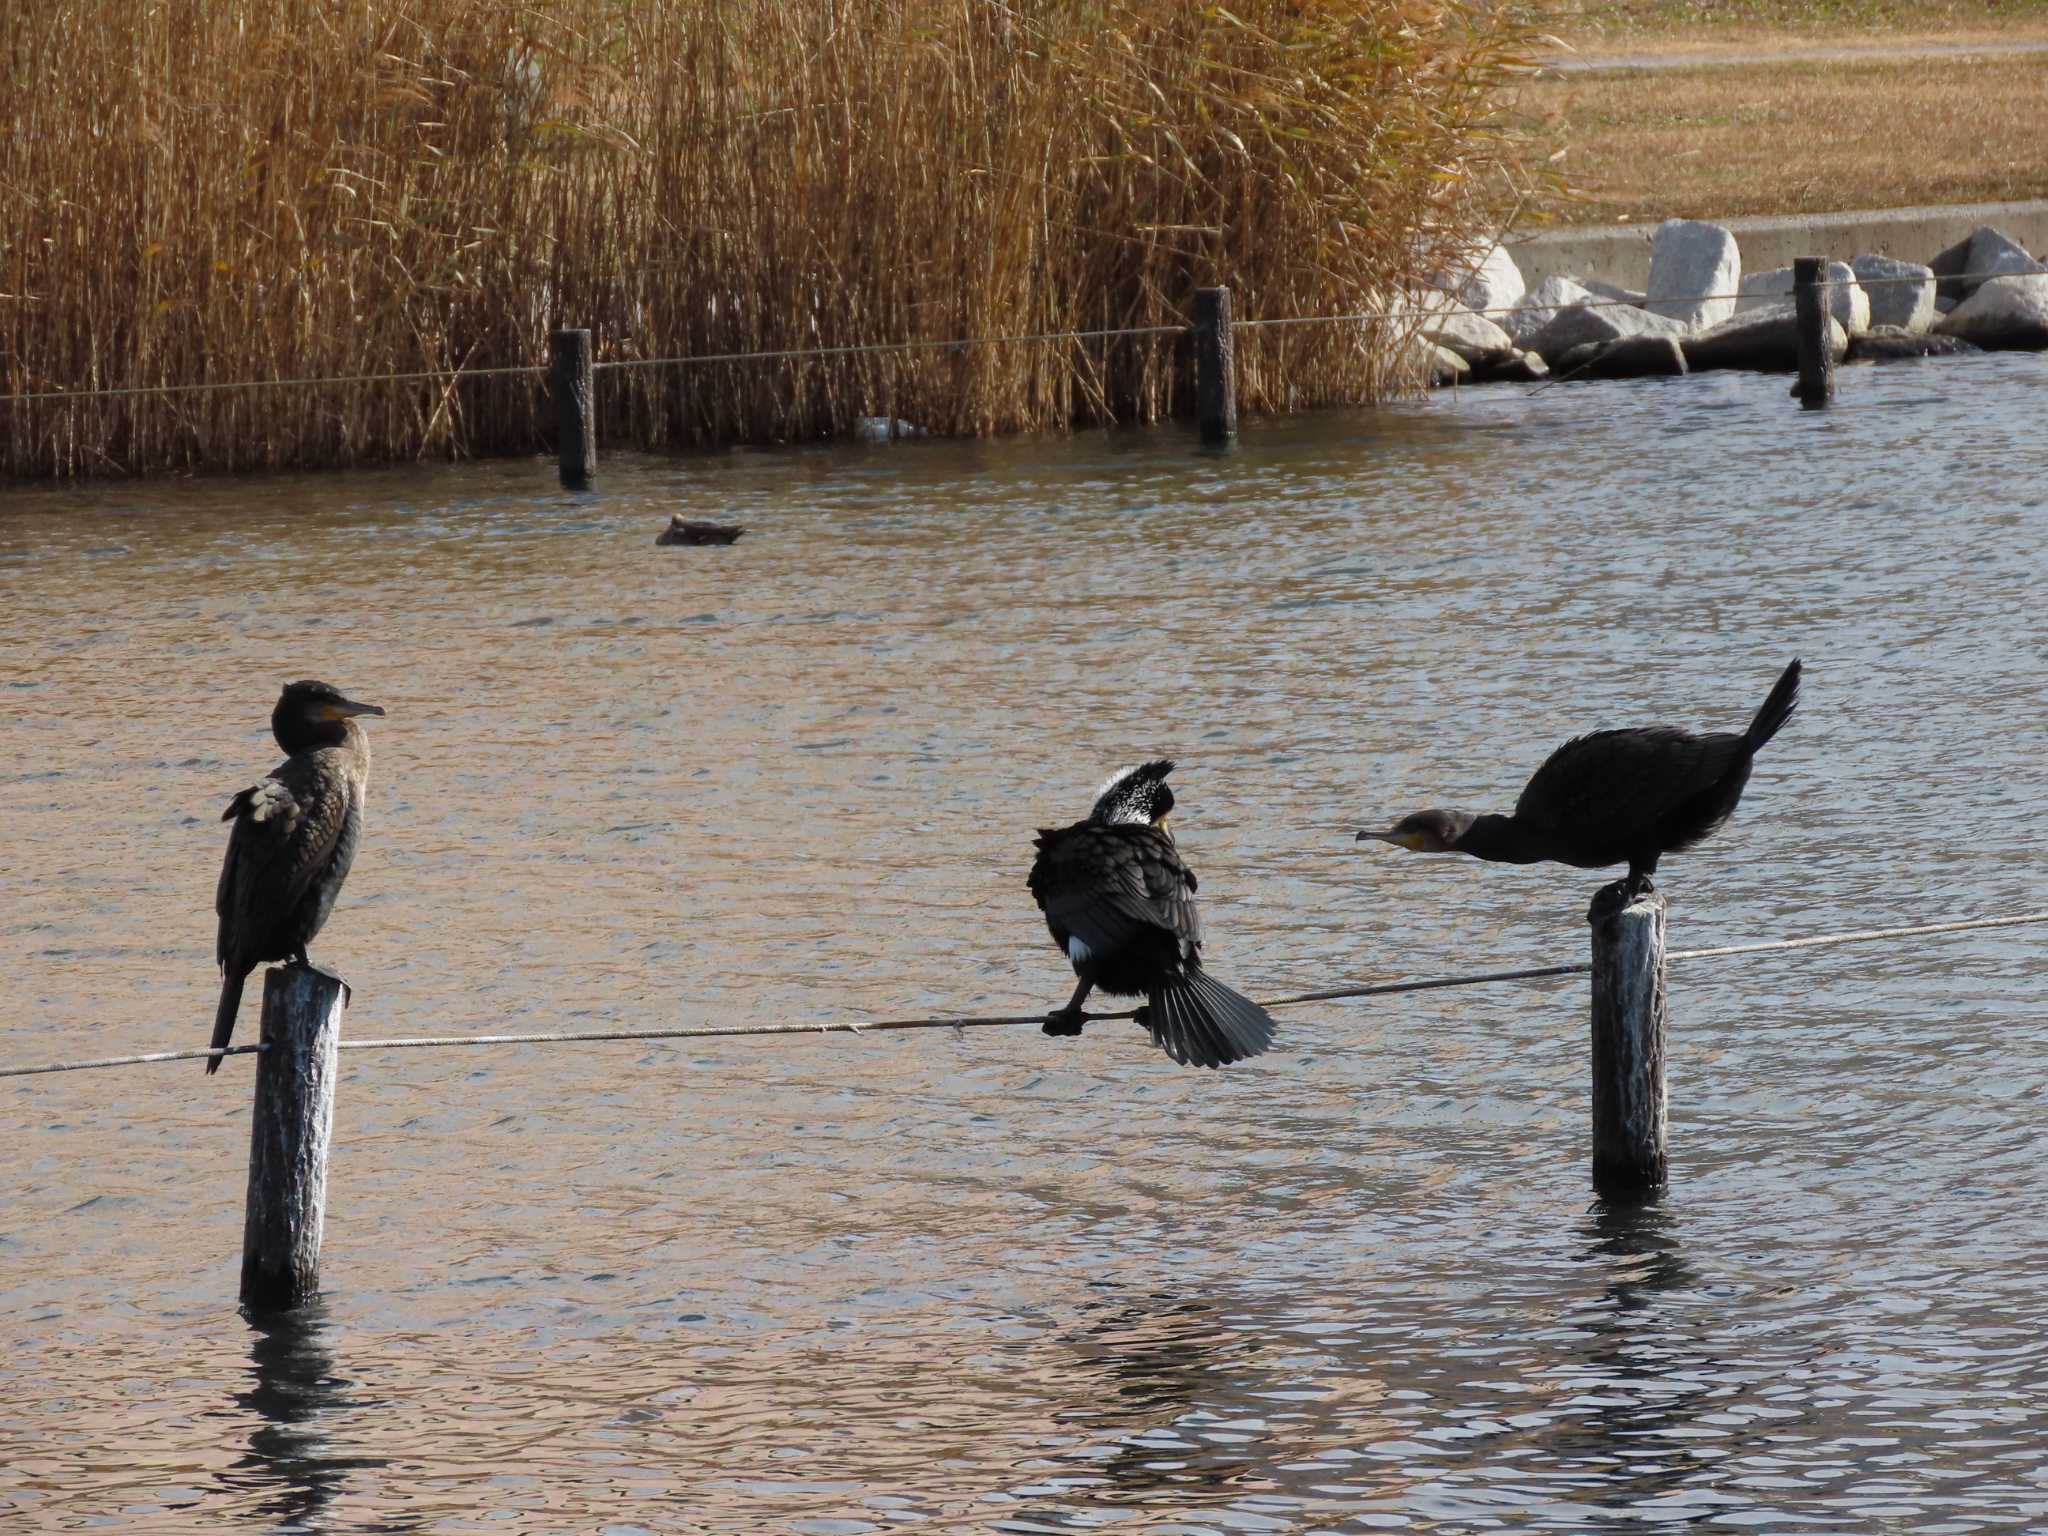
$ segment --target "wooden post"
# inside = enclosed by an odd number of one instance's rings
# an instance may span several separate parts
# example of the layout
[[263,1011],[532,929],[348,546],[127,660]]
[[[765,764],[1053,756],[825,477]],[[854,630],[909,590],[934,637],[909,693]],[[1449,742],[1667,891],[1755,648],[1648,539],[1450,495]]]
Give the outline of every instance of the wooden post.
[[586,489],[596,471],[596,430],[592,378],[592,338],[589,329],[554,330],[551,337],[551,387],[557,410],[559,471],[562,485],[569,489]]
[[1813,407],[1826,404],[1834,395],[1834,363],[1826,298],[1825,263],[1821,257],[1799,257],[1793,262],[1799,378],[1794,392],[1804,406]]
[[240,1296],[244,1306],[258,1312],[293,1307],[317,1294],[330,1138],[334,1117],[339,1035],[347,988],[340,978],[310,967],[269,968],[265,976],[260,1036],[269,1046],[257,1059]]
[[1231,290],[1225,286],[1197,290],[1193,334],[1195,348],[1197,405],[1201,438],[1205,444],[1227,444],[1235,438],[1237,429]]
[[1664,1068],[1666,1023],[1665,904],[1662,895],[1653,892],[1623,906],[1620,884],[1602,889],[1587,916],[1592,928],[1591,1042],[1593,1179],[1601,1195],[1642,1195],[1664,1185],[1667,1172],[1667,1100]]

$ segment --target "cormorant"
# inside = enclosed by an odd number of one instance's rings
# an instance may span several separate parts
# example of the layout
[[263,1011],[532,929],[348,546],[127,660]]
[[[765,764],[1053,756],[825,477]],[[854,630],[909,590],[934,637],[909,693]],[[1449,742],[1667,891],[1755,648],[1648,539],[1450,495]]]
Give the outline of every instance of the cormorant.
[[1260,1054],[1271,1045],[1275,1026],[1266,1011],[1208,977],[1200,965],[1201,930],[1194,900],[1196,877],[1180,858],[1165,821],[1175,802],[1166,778],[1176,764],[1160,759],[1120,772],[1104,786],[1088,818],[1064,829],[1040,829],[1028,885],[1047,921],[1053,940],[1068,957],[1080,982],[1066,1007],[1048,1015],[1043,1029],[1050,1035],[1080,1035],[1082,1005],[1092,989],[1148,999],[1137,1015],[1160,1047],[1178,1063],[1214,1068]]
[[1655,889],[1650,881],[1662,854],[1690,849],[1720,827],[1735,809],[1750,775],[1754,755],[1786,723],[1796,704],[1802,664],[1796,658],[1782,673],[1745,733],[1698,734],[1666,726],[1607,730],[1571,739],[1552,754],[1528,781],[1511,816],[1434,809],[1407,816],[1386,832],[1359,831],[1357,840],[1376,839],[1418,852],[1466,854],[1489,861],[1528,863],[1549,860],[1587,869],[1626,863],[1625,901]]
[[[308,966],[307,947],[325,923],[349,870],[361,834],[370,766],[368,739],[352,717],[385,714],[381,707],[354,702],[326,683],[308,680],[286,684],[271,716],[272,733],[288,757],[261,782],[236,793],[221,819],[234,823],[217,890],[217,957],[223,979],[211,1045],[217,1050],[229,1044],[246,978],[258,964],[277,959]],[[206,1073],[215,1073],[221,1057],[207,1058]]]

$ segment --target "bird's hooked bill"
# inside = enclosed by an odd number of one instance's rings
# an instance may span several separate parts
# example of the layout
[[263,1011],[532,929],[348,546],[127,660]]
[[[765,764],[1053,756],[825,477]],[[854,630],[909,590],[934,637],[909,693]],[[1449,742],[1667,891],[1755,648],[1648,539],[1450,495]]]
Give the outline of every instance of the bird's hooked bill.
[[1361,830],[1356,835],[1354,841],[1376,840],[1414,851],[1418,849],[1418,839],[1414,833],[1391,829],[1386,831]]
[[343,719],[358,716],[384,717],[386,713],[383,707],[351,700],[345,698],[325,706],[330,718]]

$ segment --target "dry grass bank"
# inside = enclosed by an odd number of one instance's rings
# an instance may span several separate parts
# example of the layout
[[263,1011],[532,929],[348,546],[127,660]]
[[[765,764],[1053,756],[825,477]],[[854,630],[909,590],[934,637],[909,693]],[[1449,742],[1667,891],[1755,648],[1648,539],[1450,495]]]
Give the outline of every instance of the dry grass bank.
[[1899,46],[1953,42],[1978,42],[2048,36],[2048,0],[1562,0],[1551,10],[1551,30],[1580,52],[1624,51],[1633,54],[1749,49],[1795,44],[1802,47],[1883,43]]
[[[1178,323],[1199,283],[1229,282],[1242,316],[1342,310],[1436,262],[1430,246],[1523,192],[1518,147],[1493,115],[1493,91],[1523,42],[1515,15],[1476,0],[1247,0],[1226,10],[1167,0],[661,0],[415,1],[398,12],[360,0],[184,0],[140,9],[111,0],[12,0],[0,21],[0,467],[11,475],[298,465],[534,449],[546,434],[540,386],[525,378],[9,403],[9,393],[516,365],[542,361],[551,326],[593,326],[601,360]],[[609,445],[795,440],[842,430],[859,414],[894,412],[947,432],[990,432],[1167,413],[1185,392],[1171,341],[884,353],[829,362],[618,370],[599,375]],[[1370,397],[1388,386],[1388,349],[1352,329],[1266,332],[1240,346],[1248,409]]]
[[1635,73],[1579,74],[1528,83],[1516,95],[1528,130],[1567,150],[1562,164],[1580,199],[1557,210],[1561,223],[1588,223],[1831,211],[2048,196],[2048,157],[2041,152],[2040,131],[2048,58],[2023,56],[1879,63],[1855,62],[1720,66]]

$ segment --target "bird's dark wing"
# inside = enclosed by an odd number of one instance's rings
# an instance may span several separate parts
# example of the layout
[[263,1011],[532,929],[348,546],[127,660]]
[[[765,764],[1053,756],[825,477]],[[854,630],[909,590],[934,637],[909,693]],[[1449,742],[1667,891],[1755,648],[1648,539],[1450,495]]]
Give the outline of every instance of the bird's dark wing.
[[1194,881],[1167,833],[1146,825],[1081,823],[1068,828],[1041,832],[1029,884],[1056,938],[1065,948],[1068,936],[1077,937],[1092,955],[1108,955],[1123,949],[1149,929],[1168,931],[1179,938],[1184,955],[1199,946],[1202,932],[1193,896]]
[[1607,730],[1572,739],[1554,752],[1528,781],[1516,805],[1516,819],[1536,828],[1584,837],[1593,835],[1627,848],[1669,822],[1670,816],[1722,780],[1743,756],[1743,737],[1726,733],[1699,735],[1672,726]]
[[334,854],[348,816],[349,791],[345,775],[294,758],[233,797],[221,820],[233,823],[216,896],[218,918],[217,962],[225,966],[237,952],[253,957],[271,931],[289,918]]

